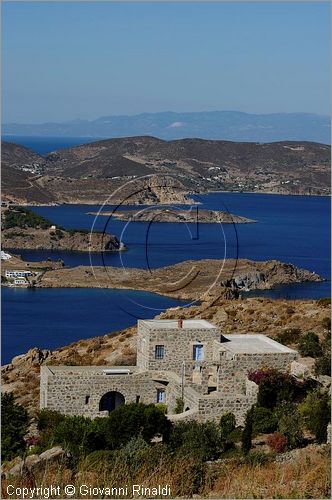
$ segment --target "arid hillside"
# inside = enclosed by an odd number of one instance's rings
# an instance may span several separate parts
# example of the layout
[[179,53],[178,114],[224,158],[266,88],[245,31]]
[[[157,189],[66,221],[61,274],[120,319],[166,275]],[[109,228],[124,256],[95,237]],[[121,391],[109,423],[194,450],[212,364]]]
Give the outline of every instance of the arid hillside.
[[[158,203],[158,192],[170,186],[178,192],[199,193],[216,190],[246,191],[291,194],[329,194],[330,174],[330,146],[311,142],[242,143],[196,139],[187,139],[168,141],[146,136],[104,140],[54,152],[43,158],[26,149],[3,141],[2,145],[3,165],[3,199],[33,203],[47,202],[52,203],[102,203],[111,196],[113,202],[120,202],[131,194],[131,203],[150,203],[149,196],[154,194],[153,201]],[[156,176],[157,182],[144,184],[136,178],[149,175]],[[165,202],[173,202],[172,197],[167,197]],[[130,181],[130,186],[122,187]]]

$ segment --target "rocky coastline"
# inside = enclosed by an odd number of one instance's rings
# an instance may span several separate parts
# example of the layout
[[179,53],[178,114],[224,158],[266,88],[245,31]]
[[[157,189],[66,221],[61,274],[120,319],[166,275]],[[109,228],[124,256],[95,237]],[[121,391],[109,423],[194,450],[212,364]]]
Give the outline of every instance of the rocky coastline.
[[237,298],[242,291],[271,289],[275,285],[308,282],[319,282],[323,280],[320,276],[310,271],[299,268],[291,264],[286,264],[275,260],[262,262],[257,261],[229,259],[225,261],[204,259],[200,261],[188,261],[150,271],[143,269],[94,266],[96,267],[80,266],[71,268],[47,269],[42,275],[36,286],[43,288],[98,288],[132,289],[152,292],[178,299],[189,300],[202,300],[206,297],[223,294],[228,298]]

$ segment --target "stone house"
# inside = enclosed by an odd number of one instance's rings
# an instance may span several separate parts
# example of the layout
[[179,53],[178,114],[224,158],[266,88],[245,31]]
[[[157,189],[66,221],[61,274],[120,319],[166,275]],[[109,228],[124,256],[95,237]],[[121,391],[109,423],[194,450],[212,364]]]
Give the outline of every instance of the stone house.
[[[248,379],[248,373],[260,368],[271,367],[285,372],[290,370],[298,356],[297,352],[282,345],[263,335],[257,334],[222,334],[218,328],[205,320],[139,320],[137,336],[137,366],[119,367],[93,366],[41,366],[40,407],[58,411],[70,415],[82,415],[94,418],[106,415],[118,406],[125,403],[164,403],[167,407],[167,415],[173,420],[195,419],[199,421],[219,419],[222,414],[230,411],[235,414],[238,424],[242,424],[247,410],[256,402],[258,386]],[[183,402],[183,412],[175,415],[175,408],[179,399]]]

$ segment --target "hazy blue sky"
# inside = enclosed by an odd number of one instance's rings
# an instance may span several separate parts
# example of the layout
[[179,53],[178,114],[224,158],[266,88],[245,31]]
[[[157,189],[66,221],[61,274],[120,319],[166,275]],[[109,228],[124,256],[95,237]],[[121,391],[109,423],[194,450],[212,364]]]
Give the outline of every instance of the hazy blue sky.
[[329,114],[329,45],[329,3],[160,3],[38,3],[3,3],[2,13],[3,33],[2,57],[3,71],[3,122],[36,123],[46,121],[60,121],[82,118],[93,119],[104,115],[162,111],[236,110],[257,113],[302,111]]

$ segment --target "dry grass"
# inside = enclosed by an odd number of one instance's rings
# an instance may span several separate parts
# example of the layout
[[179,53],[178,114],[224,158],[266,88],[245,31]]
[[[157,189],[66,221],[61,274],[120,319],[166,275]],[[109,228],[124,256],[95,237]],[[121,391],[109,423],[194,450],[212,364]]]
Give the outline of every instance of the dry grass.
[[329,454],[325,451],[311,450],[310,454],[304,452],[299,460],[288,463],[269,463],[263,466],[241,465],[235,468],[233,463],[219,468],[219,476],[215,481],[211,491],[204,491],[211,498],[237,498],[242,499],[263,498],[281,498],[286,499],[299,498],[303,499],[308,498],[320,499],[325,498],[330,498],[330,465]]
[[[67,484],[75,484],[77,492],[82,483],[97,487],[128,485],[129,492],[132,484],[142,484],[146,487],[154,487],[159,484],[170,486],[172,497],[190,498],[194,494],[199,497],[205,498],[238,499],[268,498],[289,499],[295,498],[304,499],[317,499],[330,498],[330,468],[329,453],[327,449],[310,447],[299,451],[299,457],[288,463],[277,463],[273,462],[256,466],[245,464],[236,459],[213,463],[202,468],[193,458],[187,456],[175,458],[161,453],[156,461],[148,458],[133,470],[131,461],[119,455],[113,464],[103,460],[93,463],[83,460],[76,475],[62,463],[54,463],[23,478],[3,479],[2,484],[2,498],[7,498],[6,485],[34,487],[42,484],[46,485],[50,484],[63,486]],[[74,498],[85,498],[78,494]]]

